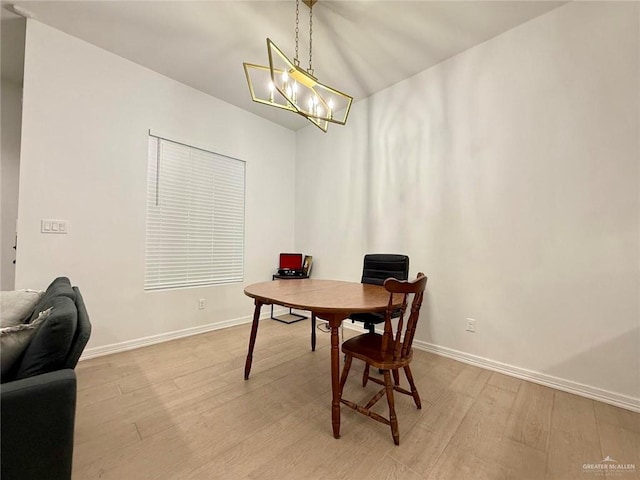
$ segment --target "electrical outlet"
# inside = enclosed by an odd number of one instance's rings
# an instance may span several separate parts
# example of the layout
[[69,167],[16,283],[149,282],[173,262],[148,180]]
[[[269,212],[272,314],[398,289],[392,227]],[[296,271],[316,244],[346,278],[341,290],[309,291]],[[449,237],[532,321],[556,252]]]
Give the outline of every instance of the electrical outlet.
[[476,320],[471,318],[467,318],[466,320],[467,322],[466,331],[473,333],[475,333],[476,329]]
[[204,309],[205,307],[205,299],[199,299],[198,306],[199,309]]

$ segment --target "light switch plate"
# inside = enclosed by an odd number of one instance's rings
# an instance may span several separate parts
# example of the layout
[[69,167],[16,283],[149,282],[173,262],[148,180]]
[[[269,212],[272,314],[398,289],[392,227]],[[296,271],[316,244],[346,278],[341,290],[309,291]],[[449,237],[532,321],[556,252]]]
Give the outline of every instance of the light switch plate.
[[68,234],[68,220],[41,219],[41,233],[54,234]]

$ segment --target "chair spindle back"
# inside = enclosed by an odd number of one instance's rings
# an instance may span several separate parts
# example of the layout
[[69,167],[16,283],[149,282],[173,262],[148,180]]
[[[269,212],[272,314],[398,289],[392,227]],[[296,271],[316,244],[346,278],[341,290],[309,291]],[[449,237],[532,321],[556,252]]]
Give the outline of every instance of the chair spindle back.
[[[384,336],[382,342],[382,348],[383,352],[387,352],[392,346],[394,359],[404,358],[410,353],[425,289],[426,288],[427,278],[421,271],[415,280],[409,281],[401,281],[394,278],[389,278],[384,281],[384,287],[390,292],[390,296],[385,318]],[[402,303],[397,327],[394,335],[392,323],[391,322],[392,312],[397,311],[394,307],[394,298],[397,299],[397,295],[402,295]],[[410,295],[414,295],[411,304],[410,313],[405,325],[405,315],[408,305],[408,299]]]

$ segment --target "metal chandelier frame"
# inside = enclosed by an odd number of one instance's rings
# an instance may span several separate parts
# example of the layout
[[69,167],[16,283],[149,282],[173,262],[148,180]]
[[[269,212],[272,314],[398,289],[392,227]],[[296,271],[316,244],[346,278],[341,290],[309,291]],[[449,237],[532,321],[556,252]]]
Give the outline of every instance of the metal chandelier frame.
[[312,44],[313,6],[318,0],[302,0],[309,8],[309,68],[305,70],[301,66],[298,58],[299,46],[299,0],[296,0],[295,56],[292,62],[270,38],[266,39],[269,62],[269,66],[264,66],[243,62],[245,73],[253,101],[259,103],[294,112],[306,118],[324,132],[328,130],[329,123],[344,125],[347,119],[353,98],[342,92],[318,81],[314,74],[312,66]]

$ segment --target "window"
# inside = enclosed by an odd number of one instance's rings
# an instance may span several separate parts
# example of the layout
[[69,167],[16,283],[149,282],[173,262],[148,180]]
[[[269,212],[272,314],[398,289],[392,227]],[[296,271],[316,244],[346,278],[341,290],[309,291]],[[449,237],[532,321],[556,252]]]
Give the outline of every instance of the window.
[[148,153],[148,167],[145,290],[157,290],[186,287],[234,283],[243,281],[245,178],[245,162],[150,135]]

